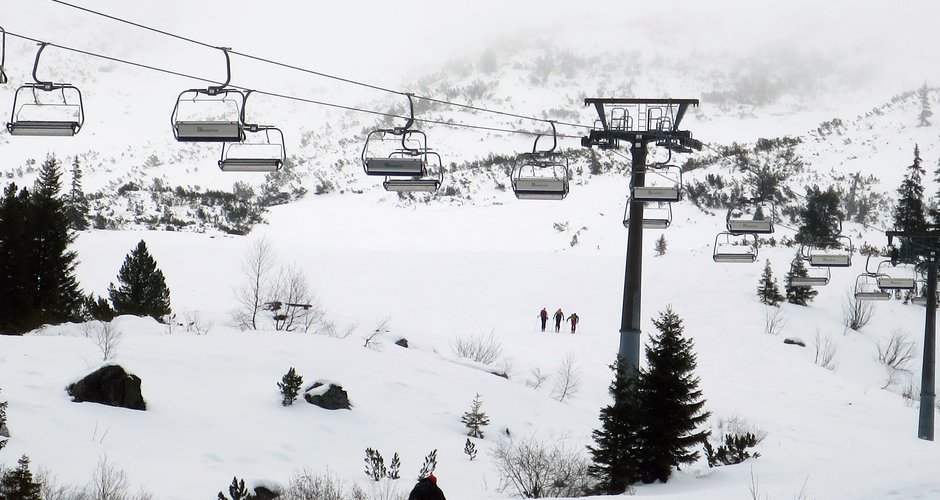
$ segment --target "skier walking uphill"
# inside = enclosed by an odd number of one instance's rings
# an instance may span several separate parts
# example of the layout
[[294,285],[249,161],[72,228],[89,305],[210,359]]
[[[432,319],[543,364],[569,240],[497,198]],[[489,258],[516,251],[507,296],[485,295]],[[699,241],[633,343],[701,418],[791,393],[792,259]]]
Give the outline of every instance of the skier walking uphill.
[[419,479],[417,483],[409,495],[408,500],[446,500],[446,499],[442,491],[436,484],[436,477],[432,474],[427,477]]
[[576,329],[579,319],[578,315],[576,313],[572,313],[568,318],[569,323],[570,321],[571,327],[571,332],[573,335],[576,331]]
[[538,317],[540,318],[541,322],[541,332],[545,332],[547,320],[548,320],[548,315],[547,310],[543,307],[540,312]]
[[554,313],[555,329],[555,331],[557,334],[560,330],[561,324],[565,317],[564,314],[560,308]]

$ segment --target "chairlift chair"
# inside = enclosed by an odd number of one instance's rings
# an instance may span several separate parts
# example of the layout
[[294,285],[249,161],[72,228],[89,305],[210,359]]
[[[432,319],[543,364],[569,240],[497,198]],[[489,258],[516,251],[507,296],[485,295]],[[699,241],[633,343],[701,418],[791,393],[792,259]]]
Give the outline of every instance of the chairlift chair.
[[678,166],[665,164],[647,167],[645,171],[635,174],[635,179],[642,175],[645,179],[644,186],[633,186],[632,193],[635,200],[642,201],[678,202],[681,198],[681,170]]
[[736,234],[728,232],[720,232],[716,237],[713,252],[713,260],[718,263],[752,263],[757,260],[758,252],[758,241],[756,235],[748,234]]
[[[649,202],[644,204],[644,213],[641,226],[645,229],[666,229],[671,225],[672,219],[672,213],[671,204],[667,202]],[[624,214],[623,221],[624,227],[629,229],[630,219],[630,208],[631,200],[628,199]]]
[[533,146],[533,151],[519,154],[515,159],[511,173],[511,185],[517,199],[554,200],[563,200],[569,192],[569,166],[567,157],[563,154],[555,151],[557,144],[557,137],[554,122],[550,122],[553,135],[553,145],[550,150],[538,151],[537,145],[541,135],[536,136]]
[[[806,271],[806,276],[797,276],[791,275],[790,280],[790,286],[797,287],[813,287],[824,286],[828,284],[831,278],[830,268],[826,267],[803,267]],[[793,270],[793,266],[791,263],[791,274]]]
[[223,142],[221,157],[218,163],[221,171],[246,172],[270,172],[279,170],[286,161],[286,152],[283,132],[275,126],[267,125],[249,124],[245,118],[248,98],[253,90],[247,90],[243,95],[243,99],[239,121],[242,125],[243,131],[242,139],[237,142]]
[[272,126],[251,125],[245,128],[245,140],[237,142],[227,142],[223,143],[221,158],[218,163],[220,170],[228,172],[271,172],[279,170],[286,161],[286,153],[283,134],[281,130]]
[[422,154],[424,163],[426,167],[424,175],[407,178],[403,177],[387,177],[383,183],[383,187],[388,191],[397,192],[432,192],[438,190],[443,181],[443,170],[441,158],[437,152],[429,150],[425,150]]
[[740,200],[730,206],[726,216],[726,226],[728,231],[736,233],[769,234],[774,233],[774,220],[775,208],[773,203],[769,202],[750,200]]
[[878,287],[884,290],[911,290],[915,289],[916,281],[916,270],[914,266],[909,264],[895,264],[890,260],[886,260],[879,263],[876,273],[878,277]]
[[37,70],[41,54],[48,43],[41,42],[35,59],[32,74],[35,83],[27,83],[19,87],[15,93],[11,120],[5,125],[10,135],[25,136],[75,136],[80,130],[84,121],[84,112],[81,91],[71,84],[38,80]]
[[226,80],[219,86],[185,90],[179,94],[171,116],[171,123],[175,139],[181,142],[241,142],[244,138],[243,106],[247,95],[239,90],[227,88],[230,81],[231,72],[228,48],[220,48],[225,56],[226,66]]
[[829,241],[805,245],[801,249],[801,253],[803,257],[811,266],[822,267],[850,267],[852,264],[852,255],[854,251],[851,240],[848,236],[840,235]]
[[[409,116],[405,126],[388,129],[379,129],[371,131],[367,136],[361,155],[365,175],[386,177],[382,185],[386,190],[395,192],[436,191],[443,181],[443,167],[440,154],[427,147],[427,138],[424,132],[411,128],[414,122],[414,110],[412,94],[405,94],[409,102]],[[395,144],[390,151],[380,145],[390,142]]]
[[875,273],[863,273],[858,276],[856,280],[854,295],[857,299],[862,300],[880,301],[889,300],[893,294],[880,288],[878,284],[879,276]]

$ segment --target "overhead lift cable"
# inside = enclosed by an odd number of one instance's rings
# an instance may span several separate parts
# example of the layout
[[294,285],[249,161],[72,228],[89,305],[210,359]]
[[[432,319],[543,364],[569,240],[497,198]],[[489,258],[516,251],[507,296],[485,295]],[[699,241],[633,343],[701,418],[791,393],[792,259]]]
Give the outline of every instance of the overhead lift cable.
[[[527,120],[585,129],[592,129],[592,126],[555,120],[550,118],[541,118],[461,103],[453,102],[428,96],[424,96],[384,87],[356,80],[293,65],[233,50],[228,50],[231,54],[282,67],[354,85],[403,96],[410,94],[412,98],[449,106],[458,107],[471,110]],[[55,3],[136,27],[209,48],[217,49],[220,47],[187,37],[108,14],[60,0],[49,0]],[[572,136],[558,135],[562,137],[574,137]],[[528,135],[538,135],[532,133]]]
[[[168,69],[115,57],[42,40],[13,32],[5,31],[6,35],[17,38],[42,44],[85,55],[149,70],[217,85],[223,83],[214,80]],[[258,89],[252,89],[229,84],[229,88],[247,91],[251,90],[257,94],[327,107],[397,119],[408,120],[407,116],[350,106]],[[458,128],[463,128],[521,135],[538,136],[541,132],[518,129],[505,128],[423,118],[414,118],[415,122],[439,125]],[[558,134],[558,137],[576,139],[580,136]]]

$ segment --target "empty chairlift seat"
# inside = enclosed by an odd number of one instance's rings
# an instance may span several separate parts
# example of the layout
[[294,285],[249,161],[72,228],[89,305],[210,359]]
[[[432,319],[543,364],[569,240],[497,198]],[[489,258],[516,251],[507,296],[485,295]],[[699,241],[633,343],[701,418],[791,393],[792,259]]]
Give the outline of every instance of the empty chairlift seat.
[[795,265],[791,266],[790,286],[797,287],[813,287],[824,286],[828,284],[831,278],[831,274],[828,267],[804,267],[805,272],[804,276],[795,275]]
[[810,265],[820,267],[848,267],[852,265],[852,257],[854,250],[850,237],[844,236],[838,236],[833,239],[828,241],[817,242],[805,245],[801,248],[801,252],[804,258]]
[[[672,219],[672,215],[671,204],[667,202],[651,202],[649,203],[644,203],[642,222],[642,228],[647,229],[666,229],[671,225]],[[624,227],[629,229],[630,223],[631,200],[628,199],[624,214],[623,221]]]
[[241,118],[245,95],[238,91],[227,89],[208,88],[210,89],[190,89],[180,93],[171,119],[175,140],[182,142],[240,142],[244,140],[244,128]]
[[774,232],[774,226],[775,208],[772,203],[766,202],[747,200],[743,200],[735,203],[729,209],[726,216],[726,226],[728,231],[736,233],[765,234],[770,234]]
[[282,131],[275,127],[251,125],[246,127],[245,141],[237,142],[227,142],[223,144],[222,155],[219,161],[219,166],[222,171],[231,172],[270,172],[279,170],[286,161],[286,153]]
[[510,176],[511,186],[517,199],[546,200],[563,200],[569,192],[569,165],[567,157],[563,154],[555,151],[557,144],[557,137],[554,122],[550,122],[552,129],[553,146],[548,150],[538,151],[537,145],[541,135],[537,136],[533,145],[532,152],[522,153],[515,158]]
[[892,296],[891,292],[881,289],[878,285],[878,275],[874,273],[865,273],[858,276],[856,282],[854,295],[858,300],[879,301],[889,300]]
[[664,165],[660,166],[649,167],[643,172],[635,174],[634,185],[638,184],[639,176],[643,176],[643,186],[635,186],[632,191],[633,198],[639,201],[679,202],[681,198],[681,171],[679,167],[674,165]]
[[84,122],[84,109],[80,90],[71,84],[40,81],[36,75],[38,65],[42,51],[49,44],[41,43],[35,60],[32,74],[35,82],[25,84],[18,88],[14,95],[14,102],[10,121],[5,125],[10,135],[23,136],[75,136],[80,130]]
[[728,232],[721,232],[716,237],[713,252],[713,260],[718,263],[751,263],[756,261],[758,254],[758,241],[756,235],[746,234],[735,234]]

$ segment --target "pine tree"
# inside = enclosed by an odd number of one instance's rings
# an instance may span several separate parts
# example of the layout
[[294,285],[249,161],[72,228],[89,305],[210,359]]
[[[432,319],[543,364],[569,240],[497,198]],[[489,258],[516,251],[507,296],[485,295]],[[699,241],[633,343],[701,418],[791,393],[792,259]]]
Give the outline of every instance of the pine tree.
[[784,300],[784,296],[780,292],[777,282],[773,275],[769,260],[766,260],[764,269],[757,290],[757,294],[763,304],[775,306],[780,302]]
[[437,460],[436,456],[437,452],[437,449],[433,449],[424,459],[424,462],[420,470],[418,475],[418,479],[425,478],[431,475],[435,471],[437,464]]
[[33,326],[44,323],[58,323],[78,319],[83,298],[74,275],[76,263],[76,254],[67,248],[74,241],[74,234],[70,231],[63,201],[59,194],[61,187],[61,170],[57,159],[50,155],[41,166],[38,179],[30,198],[31,216],[28,220],[32,228],[31,248],[37,289],[34,296],[33,306],[38,316]]
[[693,462],[698,459],[699,452],[691,450],[703,444],[708,436],[708,432],[695,430],[711,415],[703,409],[705,402],[698,387],[699,379],[692,374],[696,364],[692,341],[682,337],[683,329],[682,320],[669,308],[653,321],[660,335],[651,337],[646,349],[647,366],[639,380],[639,396],[644,415],[648,415],[639,434],[639,479],[645,483],[669,480],[673,467]]
[[[900,231],[915,232],[923,232],[927,229],[927,225],[924,204],[922,177],[926,173],[921,164],[919,146],[915,145],[913,164],[907,167],[907,171],[898,190],[898,201],[893,211],[895,229]],[[914,258],[910,248],[902,241],[900,250],[902,259]]]
[[7,427],[6,418],[6,409],[9,403],[5,401],[0,401],[0,451],[5,447],[7,438],[9,438],[9,431]]
[[665,254],[667,249],[667,242],[664,235],[660,235],[659,239],[656,240],[654,249],[657,256],[661,256]]
[[475,445],[468,437],[465,443],[464,449],[464,453],[468,456],[470,461],[472,461],[476,458],[477,452]]
[[625,362],[621,361],[610,367],[615,373],[615,377],[608,389],[614,402],[600,410],[601,429],[591,432],[596,445],[587,447],[592,457],[592,463],[588,468],[588,474],[597,481],[596,493],[618,495],[626,491],[629,485],[638,480],[638,451],[640,446],[639,437],[642,428],[643,417],[637,382],[639,373],[627,373],[628,368]]
[[925,82],[922,87],[918,91],[918,96],[920,100],[921,108],[918,126],[921,127],[929,127],[931,124],[929,119],[933,114],[931,110],[929,95],[929,89]]
[[371,448],[367,448],[365,461],[366,465],[365,473],[375,481],[379,481],[387,475],[387,469],[384,463],[384,457],[376,450]]
[[170,313],[170,293],[161,270],[157,268],[156,263],[149,253],[145,243],[142,239],[136,247],[126,258],[118,274],[119,287],[115,287],[114,283],[109,284],[109,293],[111,301],[117,314],[130,314],[140,316],[150,316],[158,320]]
[[19,460],[16,468],[6,472],[0,480],[0,498],[12,500],[42,500],[41,489],[41,484],[33,480],[33,476],[29,469],[29,458],[24,454]]
[[804,278],[808,276],[808,273],[801,256],[798,251],[792,263],[790,271],[785,276],[785,291],[787,303],[806,306],[808,302],[812,301],[819,292],[811,287],[799,287],[791,285],[793,278],[798,277]]
[[840,226],[844,216],[840,208],[840,195],[834,188],[830,187],[824,192],[817,185],[807,189],[805,206],[800,211],[801,224],[794,239],[799,243],[823,246],[824,247],[832,245],[839,234]]
[[295,370],[292,366],[287,373],[283,376],[281,382],[277,383],[282,395],[282,406],[291,406],[296,399],[302,385],[302,376],[296,374]]
[[481,409],[482,402],[480,394],[476,394],[470,410],[464,413],[460,421],[464,423],[468,430],[467,436],[483,439],[484,434],[481,428],[489,424],[489,418]]
[[7,185],[0,200],[0,333],[20,333],[30,330],[34,325],[35,312],[33,306],[33,298],[37,291],[33,268],[34,262],[32,251],[32,232],[34,228],[29,222],[31,211],[29,200],[30,196],[27,189],[18,190],[16,184]]
[[217,499],[220,500],[243,500],[253,500],[255,497],[249,493],[244,483],[244,480],[238,480],[237,477],[233,477],[233,483],[228,487],[229,497],[227,497],[221,492],[218,493]]
[[81,181],[83,175],[77,155],[73,160],[71,174],[71,187],[65,201],[65,212],[68,219],[71,229],[78,231],[86,230],[89,226],[88,219],[88,214],[90,210],[88,201],[83,191]]
[[388,469],[387,476],[389,479],[396,480],[400,478],[400,471],[401,463],[399,453],[395,452],[391,461]]

